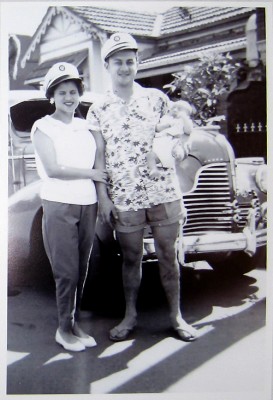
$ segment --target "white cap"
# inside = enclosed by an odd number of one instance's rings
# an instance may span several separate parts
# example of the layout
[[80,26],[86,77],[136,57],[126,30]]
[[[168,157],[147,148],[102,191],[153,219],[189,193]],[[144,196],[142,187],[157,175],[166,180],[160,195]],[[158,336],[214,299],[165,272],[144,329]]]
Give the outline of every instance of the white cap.
[[117,33],[112,34],[108,40],[106,41],[102,47],[101,52],[101,56],[104,62],[109,56],[110,56],[115,53],[122,50],[138,50],[138,46],[136,41],[135,40],[130,34],[117,32]]
[[64,81],[71,79],[75,79],[81,81],[82,81],[79,75],[78,69],[72,64],[65,62],[58,62],[51,67],[47,73],[44,79],[44,89],[46,97],[47,97],[47,93],[50,88]]

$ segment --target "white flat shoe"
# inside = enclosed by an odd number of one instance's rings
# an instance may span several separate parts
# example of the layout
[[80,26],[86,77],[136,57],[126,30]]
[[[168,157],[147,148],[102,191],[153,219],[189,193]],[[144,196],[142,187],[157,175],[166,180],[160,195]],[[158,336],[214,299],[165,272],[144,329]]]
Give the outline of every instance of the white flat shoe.
[[97,344],[95,340],[92,336],[84,337],[82,337],[76,336],[79,341],[86,347],[95,347]]
[[85,350],[85,347],[83,343],[78,340],[74,343],[69,343],[66,341],[64,339],[61,335],[58,329],[56,332],[55,339],[57,343],[64,347],[65,350],[78,352],[81,351]]

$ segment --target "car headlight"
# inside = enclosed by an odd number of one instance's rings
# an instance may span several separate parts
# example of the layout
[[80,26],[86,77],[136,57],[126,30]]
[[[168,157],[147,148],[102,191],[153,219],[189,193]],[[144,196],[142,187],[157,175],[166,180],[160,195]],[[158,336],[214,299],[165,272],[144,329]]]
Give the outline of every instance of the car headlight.
[[267,166],[265,165],[260,165],[257,170],[256,173],[255,177],[256,183],[258,187],[262,192],[267,193]]

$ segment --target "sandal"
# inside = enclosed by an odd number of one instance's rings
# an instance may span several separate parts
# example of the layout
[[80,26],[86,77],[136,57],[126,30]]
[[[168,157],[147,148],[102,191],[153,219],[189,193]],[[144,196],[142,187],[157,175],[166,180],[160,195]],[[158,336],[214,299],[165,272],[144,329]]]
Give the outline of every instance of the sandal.
[[196,334],[190,332],[185,329],[181,328],[174,329],[177,333],[180,339],[186,342],[191,342],[197,339],[197,335],[194,335]]
[[127,328],[119,329],[116,327],[114,327],[110,332],[109,336],[110,340],[117,342],[126,340],[130,334],[133,330],[135,328]]

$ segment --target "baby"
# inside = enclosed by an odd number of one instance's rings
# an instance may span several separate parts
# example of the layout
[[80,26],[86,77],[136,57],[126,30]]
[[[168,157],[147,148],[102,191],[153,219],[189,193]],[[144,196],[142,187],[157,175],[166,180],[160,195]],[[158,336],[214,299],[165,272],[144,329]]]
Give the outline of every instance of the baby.
[[152,151],[147,154],[147,162],[150,174],[153,178],[159,177],[159,171],[157,165],[160,162],[162,167],[171,168],[175,168],[175,161],[183,161],[188,156],[190,149],[189,135],[192,133],[193,125],[190,115],[192,114],[192,107],[186,101],[180,100],[175,102],[170,102],[170,108],[168,114],[162,117],[156,127],[156,131]]

